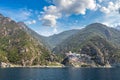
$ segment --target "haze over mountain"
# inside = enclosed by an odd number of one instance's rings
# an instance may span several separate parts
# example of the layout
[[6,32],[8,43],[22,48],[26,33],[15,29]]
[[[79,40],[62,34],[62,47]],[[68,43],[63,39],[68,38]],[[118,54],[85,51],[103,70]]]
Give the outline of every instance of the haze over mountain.
[[120,25],[117,25],[115,28],[118,30],[120,30]]

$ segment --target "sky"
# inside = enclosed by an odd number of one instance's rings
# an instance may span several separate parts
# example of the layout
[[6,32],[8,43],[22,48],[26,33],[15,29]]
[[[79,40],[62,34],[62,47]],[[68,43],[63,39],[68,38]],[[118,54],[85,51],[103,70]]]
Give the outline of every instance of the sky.
[[92,23],[102,23],[108,26],[113,27],[120,25],[120,0],[0,0],[0,13],[7,17],[9,17],[16,21],[17,22],[24,22],[27,26],[35,31],[40,34],[46,36],[48,36],[59,33],[63,31],[74,29],[81,29],[88,25]]

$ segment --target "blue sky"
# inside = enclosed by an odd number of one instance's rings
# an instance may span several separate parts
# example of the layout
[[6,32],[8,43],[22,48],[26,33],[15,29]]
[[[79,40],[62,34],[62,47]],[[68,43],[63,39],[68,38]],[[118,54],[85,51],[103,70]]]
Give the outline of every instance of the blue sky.
[[37,32],[42,35],[47,36],[59,33],[66,30],[75,29],[80,29],[84,27],[89,24],[97,22],[105,24],[111,27],[113,27],[117,25],[120,25],[119,18],[120,20],[120,0],[0,0],[0,13],[1,13],[5,16],[9,17],[18,22],[21,21],[25,22],[27,25],[29,27]]

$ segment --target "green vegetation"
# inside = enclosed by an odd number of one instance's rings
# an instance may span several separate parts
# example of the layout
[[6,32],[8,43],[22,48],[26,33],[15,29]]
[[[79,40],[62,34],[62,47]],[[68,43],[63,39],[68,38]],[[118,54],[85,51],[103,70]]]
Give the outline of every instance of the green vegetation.
[[21,25],[17,24],[16,22],[11,20],[12,21],[7,20],[9,19],[7,18],[3,16],[4,17],[0,17],[0,46],[1,44],[0,49],[0,62],[8,62],[13,64],[17,64],[25,66],[30,66],[35,64],[36,65],[41,65],[48,64],[51,58],[50,51],[45,48],[41,42],[36,39],[31,35],[29,33],[27,29]]
[[120,46],[119,42],[120,44],[120,31],[116,30],[117,29],[110,28],[102,24],[98,23],[94,23],[89,25],[85,28],[81,30],[77,33],[72,36],[71,36],[58,45],[53,49],[53,52],[57,54],[57,53],[61,53],[62,54],[66,53],[70,51],[75,52],[81,54],[85,54],[89,56],[90,56],[91,60],[95,62],[96,65],[100,65],[102,66],[108,64],[110,64],[119,63],[120,61],[119,57],[120,59],[119,52]]
[[[120,35],[120,31],[108,27],[102,24],[98,23],[91,24],[86,27],[86,28],[79,30],[72,30],[63,32],[59,34],[54,35],[49,37],[45,37],[38,34],[29,28],[23,23],[22,22],[18,23],[3,16],[1,16],[0,19],[0,62],[5,62],[9,63],[22,65],[24,66],[39,65],[50,66],[57,65],[57,66],[63,61],[65,57],[64,53],[66,53],[70,51],[75,52],[79,54],[84,54],[88,55],[91,59],[91,60],[95,62],[96,65],[105,65],[109,63],[111,64],[120,62]],[[86,64],[81,66],[90,66]],[[56,54],[51,54],[54,53]]]
[[110,28],[102,24],[98,23],[94,23],[94,24],[89,25],[85,28],[81,30],[77,33],[71,36],[58,45],[53,49],[53,52],[57,53],[61,53],[62,54],[70,51],[77,52],[81,49],[82,45],[84,45],[87,41],[88,40],[91,38],[94,38],[94,36],[98,36],[102,38],[103,38],[109,42],[113,45],[115,46],[113,47],[120,48],[120,43],[119,45],[120,41],[120,31],[116,30],[117,29]]

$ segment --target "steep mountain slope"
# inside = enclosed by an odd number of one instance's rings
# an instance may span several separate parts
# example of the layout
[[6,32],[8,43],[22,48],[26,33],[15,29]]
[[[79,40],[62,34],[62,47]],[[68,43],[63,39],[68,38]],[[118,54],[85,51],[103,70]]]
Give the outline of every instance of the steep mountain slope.
[[75,29],[67,31],[62,32],[58,34],[57,34],[47,37],[40,35],[26,26],[23,22],[18,22],[18,25],[22,26],[23,28],[24,26],[25,31],[27,31],[30,35],[34,37],[41,43],[42,42],[44,46],[45,46],[49,49],[51,49],[51,50],[63,41],[69,37],[79,32],[79,30],[75,30]]
[[46,48],[47,46],[47,49],[50,49],[50,47],[47,40],[48,38],[37,33],[28,27],[25,23],[21,22],[16,23],[18,24],[18,25],[23,27],[25,31],[26,32],[32,36],[33,37],[37,39],[40,44],[42,43],[42,46],[43,44]]
[[78,30],[72,29],[74,30],[65,31],[58,34],[53,35],[46,38],[46,39],[48,43],[52,49],[61,43],[66,39],[71,36],[79,32],[79,30]]
[[64,59],[62,63],[65,65],[75,66],[76,64],[82,67],[82,66],[86,67],[84,66],[88,67],[107,66],[111,64],[113,64],[119,61],[118,60],[118,59],[114,57],[118,57],[116,55],[116,50],[117,50],[113,45],[103,38],[99,36],[95,36],[90,38],[89,39],[84,41],[81,45],[81,48],[78,53],[77,51],[77,53],[76,56],[73,52],[71,56],[71,54],[70,52],[69,54],[70,56],[68,56]]
[[115,63],[115,60],[117,59],[114,58],[116,50],[117,50],[112,44],[105,39],[99,36],[93,36],[95,37],[91,37],[91,39],[86,40],[84,44],[83,42],[83,46],[82,44],[80,52],[82,54],[86,54],[90,56],[91,57],[91,61],[92,60],[96,63],[94,64],[102,65],[103,66],[107,64],[111,64]]
[[[84,59],[87,59],[82,62],[82,63],[84,63],[90,66],[93,66],[93,64],[88,62],[94,62],[95,66],[105,66],[110,64],[111,65],[118,63],[120,63],[120,34],[119,36],[120,32],[120,31],[116,30],[117,29],[110,28],[102,24],[98,23],[94,23],[89,25],[85,28],[81,30],[76,34],[71,36],[65,40],[60,44],[53,49],[53,52],[57,54],[62,53],[60,54],[64,54],[70,51],[80,54],[85,54]],[[68,65],[74,64],[72,63],[69,64],[69,60],[68,59],[70,58],[65,58],[66,60]],[[80,57],[78,60],[79,61],[81,61]],[[64,64],[66,64],[65,60],[64,59]],[[79,63],[80,65],[81,63],[81,62]],[[83,56],[79,56],[82,57],[83,57]],[[82,64],[81,66],[83,66]],[[71,63],[71,60],[70,61]],[[75,65],[75,62],[74,63]]]
[[120,46],[119,42],[120,44],[120,34],[119,36],[120,32],[120,31],[116,30],[117,29],[110,28],[102,24],[98,23],[93,23],[95,24],[91,24],[89,25],[85,28],[81,30],[76,34],[72,36],[71,36],[64,41],[62,41],[64,42],[60,44],[52,50],[54,51],[52,52],[57,53],[65,53],[69,51],[73,51],[74,52],[79,51],[79,49],[81,49],[82,42],[83,43],[85,42],[85,40],[90,39],[90,38],[95,36],[99,36],[107,40],[112,44],[116,46],[115,47],[119,48]]
[[25,32],[25,28],[24,27],[19,25],[14,21],[9,18],[5,17],[4,16],[0,14],[0,62],[5,62],[15,64],[19,64],[25,66],[30,65],[28,66],[33,65],[38,65],[36,64],[42,65],[46,65],[51,59],[50,52],[43,46],[41,42],[37,42],[39,41],[37,40],[29,34]]

